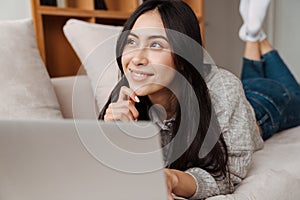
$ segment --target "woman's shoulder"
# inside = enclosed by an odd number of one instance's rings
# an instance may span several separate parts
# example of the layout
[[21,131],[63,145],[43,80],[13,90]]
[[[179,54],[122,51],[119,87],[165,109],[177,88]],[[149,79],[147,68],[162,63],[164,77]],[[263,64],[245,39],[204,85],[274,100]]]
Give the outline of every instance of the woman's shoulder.
[[206,75],[205,79],[211,98],[212,102],[214,106],[217,111],[222,111],[226,110],[226,113],[233,112],[234,109],[236,109],[236,104],[237,104],[244,99],[244,91],[241,83],[238,77],[235,76],[235,75],[228,71],[222,68],[215,66],[212,65],[210,70],[208,74]]
[[226,86],[225,87],[229,85],[232,86],[240,86],[241,83],[238,77],[234,75],[234,74],[223,68],[215,65],[212,65],[211,64],[209,73],[206,75],[205,80],[209,88],[222,86]]
[[207,86],[212,96],[213,99],[215,95],[216,96],[223,96],[223,101],[227,99],[227,100],[231,101],[231,99],[238,98],[236,97],[244,94],[244,92],[240,79],[232,73],[227,70],[217,66],[213,65],[212,65],[210,70],[208,74],[205,76],[205,80],[207,84]]

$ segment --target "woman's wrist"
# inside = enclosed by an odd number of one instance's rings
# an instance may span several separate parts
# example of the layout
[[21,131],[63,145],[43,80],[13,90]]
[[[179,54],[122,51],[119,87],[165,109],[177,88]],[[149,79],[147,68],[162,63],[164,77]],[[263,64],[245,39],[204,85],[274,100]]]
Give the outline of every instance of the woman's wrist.
[[194,195],[197,189],[197,185],[193,176],[187,173],[177,170],[171,169],[172,174],[176,177],[177,181],[177,183],[173,189],[173,193],[177,196],[188,198]]

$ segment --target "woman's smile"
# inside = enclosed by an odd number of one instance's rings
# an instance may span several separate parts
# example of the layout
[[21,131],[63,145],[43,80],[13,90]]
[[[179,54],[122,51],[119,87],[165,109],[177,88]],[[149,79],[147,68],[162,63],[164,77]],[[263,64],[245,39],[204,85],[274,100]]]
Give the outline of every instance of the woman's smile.
[[130,76],[133,81],[140,82],[144,81],[150,77],[155,75],[153,74],[155,73],[147,72],[142,70],[129,68]]

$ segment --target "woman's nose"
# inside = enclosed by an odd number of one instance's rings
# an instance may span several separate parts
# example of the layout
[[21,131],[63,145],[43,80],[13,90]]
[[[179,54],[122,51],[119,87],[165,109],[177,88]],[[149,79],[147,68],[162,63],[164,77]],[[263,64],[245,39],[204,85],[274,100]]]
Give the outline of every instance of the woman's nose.
[[149,61],[148,62],[147,52],[146,48],[142,48],[142,49],[137,50],[134,52],[132,53],[134,54],[132,59],[132,63],[137,66],[146,65],[147,65]]

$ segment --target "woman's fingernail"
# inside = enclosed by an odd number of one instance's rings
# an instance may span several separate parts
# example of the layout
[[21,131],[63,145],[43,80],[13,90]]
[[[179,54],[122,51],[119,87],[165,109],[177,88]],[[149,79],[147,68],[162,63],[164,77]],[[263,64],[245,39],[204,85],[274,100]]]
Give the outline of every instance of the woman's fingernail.
[[139,98],[136,96],[135,95],[135,100],[138,104],[140,102]]

